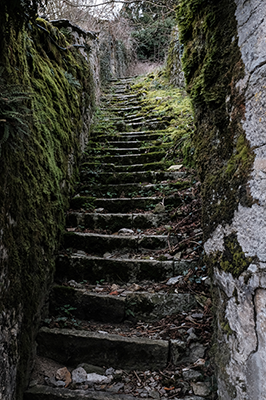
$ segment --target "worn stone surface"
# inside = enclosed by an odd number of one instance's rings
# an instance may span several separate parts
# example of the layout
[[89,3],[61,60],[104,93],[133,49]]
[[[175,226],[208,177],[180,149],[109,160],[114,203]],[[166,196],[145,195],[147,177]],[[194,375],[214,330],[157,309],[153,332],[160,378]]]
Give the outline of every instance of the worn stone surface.
[[78,331],[63,329],[55,329],[41,328],[37,339],[38,343],[38,351],[39,355],[55,359],[62,363],[75,365],[81,362],[92,362],[98,366],[109,365],[117,368],[121,367],[127,369],[150,369],[163,368],[167,365],[169,345],[167,341],[123,337],[118,335],[106,334],[102,334],[85,331]]
[[171,34],[170,42],[168,50],[167,61],[166,59],[167,65],[167,73],[171,83],[178,87],[184,87],[185,85],[184,73],[183,73],[181,61],[183,50],[182,46],[179,39],[178,27],[174,27]]
[[131,307],[137,317],[139,316],[142,319],[147,320],[151,320],[160,319],[173,314],[181,312],[185,312],[191,309],[196,306],[196,302],[194,296],[190,294],[173,294],[169,293],[157,294],[151,294],[145,293],[137,292],[127,296],[127,301],[135,305]]
[[205,397],[209,395],[211,391],[210,389],[210,385],[204,382],[193,382],[191,383],[193,390],[194,394],[198,396],[203,396]]
[[[61,279],[65,277],[70,276],[77,280],[83,280],[83,279],[95,281],[102,279],[111,280],[116,279],[117,275],[124,281],[131,281],[135,279],[141,280],[150,279],[164,280],[172,276],[174,272],[174,267],[175,265],[173,261],[164,261],[164,262],[152,260],[134,260],[118,258],[117,259],[113,259],[97,257],[90,257],[82,255],[72,255],[71,257],[63,256],[58,257],[56,276]],[[190,263],[182,262],[180,263],[184,271]]]
[[[199,169],[203,184],[203,214],[206,252],[213,270],[214,293],[216,306],[216,361],[218,376],[219,399],[224,400],[249,400],[266,398],[265,375],[265,311],[266,221],[265,209],[266,145],[265,127],[266,49],[265,45],[266,25],[266,9],[263,1],[249,0],[237,0],[233,2],[221,1],[221,10],[207,6],[195,11],[193,16],[195,23],[204,20],[203,16],[213,11],[218,16],[216,24],[208,26],[207,31],[213,36],[213,29],[220,25],[216,32],[221,35],[221,41],[227,36],[228,56],[230,47],[235,45],[235,50],[227,60],[225,52],[220,60],[226,61],[228,70],[232,71],[230,82],[226,83],[223,70],[215,70],[215,83],[208,81],[208,76],[203,74],[198,89],[192,86],[197,79],[196,70],[199,66],[203,71],[200,60],[194,70],[186,70],[189,87],[195,100],[196,114],[204,127],[208,131],[209,149],[205,154],[202,145],[207,136],[197,134],[201,141],[198,148],[203,149],[202,156],[207,158],[211,154],[213,161],[209,159],[203,168],[199,165]],[[235,119],[234,127],[229,130],[232,145],[229,149],[226,133],[217,122],[221,112],[230,125]],[[212,110],[208,109],[211,99],[206,99],[211,91],[215,97],[217,80],[221,83],[219,94],[224,93]],[[209,56],[213,45],[206,39],[205,55]],[[203,42],[195,30],[191,38],[204,46]],[[225,32],[221,15],[224,11],[228,13]],[[186,52],[185,68],[192,61]],[[202,88],[205,94],[204,100],[197,96]],[[187,46],[185,53],[191,46],[184,40]],[[219,113],[215,106],[220,103]],[[197,51],[201,51],[200,44]],[[180,19],[181,30],[183,25]]]
[[[46,386],[42,386],[40,385],[28,390],[25,394],[25,400],[53,400],[60,399],[65,398],[63,399],[84,400],[82,399],[91,400],[103,400],[118,399],[118,396],[111,393],[101,392],[100,391],[96,392],[90,392],[82,390],[76,390],[74,391],[66,389],[62,389],[56,388],[56,389]],[[119,400],[135,400],[135,397],[123,394],[119,394]],[[192,400],[201,399],[191,397],[187,400]]]
[[60,286],[54,287],[50,302],[50,312],[56,314],[59,307],[62,307],[66,304],[70,304],[74,308],[73,315],[82,320],[93,320],[117,323],[122,322],[124,318],[125,310],[125,299],[107,295],[101,296],[94,293],[85,292],[81,289],[70,289],[69,287]]

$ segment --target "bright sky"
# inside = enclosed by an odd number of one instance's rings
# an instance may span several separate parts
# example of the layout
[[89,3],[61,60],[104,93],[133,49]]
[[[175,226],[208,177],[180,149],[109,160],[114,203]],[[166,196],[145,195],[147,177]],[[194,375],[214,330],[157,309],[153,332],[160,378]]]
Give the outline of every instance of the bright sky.
[[[94,0],[95,4],[100,4],[106,1],[107,0]],[[116,9],[119,10],[122,6],[122,4],[121,3],[117,3],[116,5]]]

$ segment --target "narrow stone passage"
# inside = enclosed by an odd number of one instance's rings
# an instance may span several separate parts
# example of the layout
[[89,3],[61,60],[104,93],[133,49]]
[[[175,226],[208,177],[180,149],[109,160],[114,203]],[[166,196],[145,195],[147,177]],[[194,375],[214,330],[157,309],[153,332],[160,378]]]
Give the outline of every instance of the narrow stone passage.
[[[54,284],[49,303],[49,313],[45,317],[37,339],[38,347],[34,370],[30,387],[25,394],[25,400],[59,399],[113,399],[130,400],[137,397],[151,399],[178,399],[195,400],[215,398],[214,382],[208,357],[211,335],[209,328],[211,321],[208,283],[200,257],[201,251],[198,240],[202,236],[199,224],[200,207],[195,176],[180,165],[170,168],[173,162],[165,157],[172,145],[171,138],[166,131],[169,121],[166,115],[159,118],[142,114],[143,92],[130,87],[135,82],[131,77],[111,82],[109,90],[102,98],[102,119],[95,126],[85,159],[81,166],[80,181],[67,218],[67,231],[64,238],[64,249],[58,257]],[[183,227],[190,223],[194,240],[189,237]]]

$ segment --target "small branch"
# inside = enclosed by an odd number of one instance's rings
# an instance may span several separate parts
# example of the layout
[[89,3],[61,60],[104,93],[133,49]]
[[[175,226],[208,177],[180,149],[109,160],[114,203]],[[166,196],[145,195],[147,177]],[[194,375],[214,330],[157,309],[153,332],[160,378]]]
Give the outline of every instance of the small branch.
[[141,385],[142,383],[142,382],[137,373],[135,372],[137,371],[133,371],[138,380]]

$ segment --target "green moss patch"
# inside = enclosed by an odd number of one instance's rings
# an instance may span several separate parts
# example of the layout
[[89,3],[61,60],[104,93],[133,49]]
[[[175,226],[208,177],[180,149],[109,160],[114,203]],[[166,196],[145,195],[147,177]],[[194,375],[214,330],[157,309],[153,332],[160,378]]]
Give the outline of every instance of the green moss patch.
[[148,116],[149,120],[155,118],[159,120],[167,119],[168,123],[168,127],[165,130],[165,136],[170,137],[173,142],[172,147],[168,154],[170,158],[175,156],[176,153],[183,158],[183,163],[189,166],[193,165],[193,156],[194,150],[191,144],[191,136],[194,130],[193,113],[191,102],[185,91],[170,84],[165,70],[152,73],[145,77],[140,78],[133,87],[133,90],[145,94],[145,98],[142,101],[142,107],[141,111],[137,113],[137,116]]
[[[5,48],[0,57],[0,64],[3,68],[7,86],[15,84],[27,89],[31,95],[27,102],[27,106],[31,111],[29,118],[21,116],[28,129],[28,134],[22,139],[17,135],[10,135],[1,147],[0,180],[0,208],[1,242],[7,253],[7,259],[1,262],[1,274],[4,284],[1,291],[0,310],[14,310],[14,315],[21,314],[23,317],[18,349],[8,349],[10,359],[20,359],[17,380],[17,398],[22,398],[23,389],[27,382],[28,364],[33,346],[33,342],[38,326],[41,305],[44,299],[54,271],[54,254],[60,243],[61,233],[65,224],[65,212],[68,207],[68,198],[76,178],[75,174],[77,162],[79,158],[79,137],[82,127],[82,110],[92,108],[94,100],[92,75],[90,67],[78,49],[72,47],[64,51],[57,46],[67,48],[70,44],[58,30],[46,21],[38,19],[37,23],[45,28],[49,33],[33,24],[16,34],[10,29],[9,42],[5,42]],[[1,128],[10,122],[1,122]],[[69,163],[70,156],[73,163]]]
[[237,39],[237,23],[235,17],[235,3],[228,0],[223,0],[218,2],[203,0],[184,0],[179,3],[177,14],[181,41],[184,47],[184,52],[182,60],[188,90],[194,107],[195,123],[197,128],[192,137],[192,141],[195,152],[196,165],[202,185],[203,209],[203,227],[206,240],[219,224],[230,223],[239,204],[249,206],[253,203],[248,194],[247,184],[254,159],[254,155],[242,127],[242,122],[245,118],[245,103],[244,96],[236,87],[237,82],[244,77],[244,68]]

